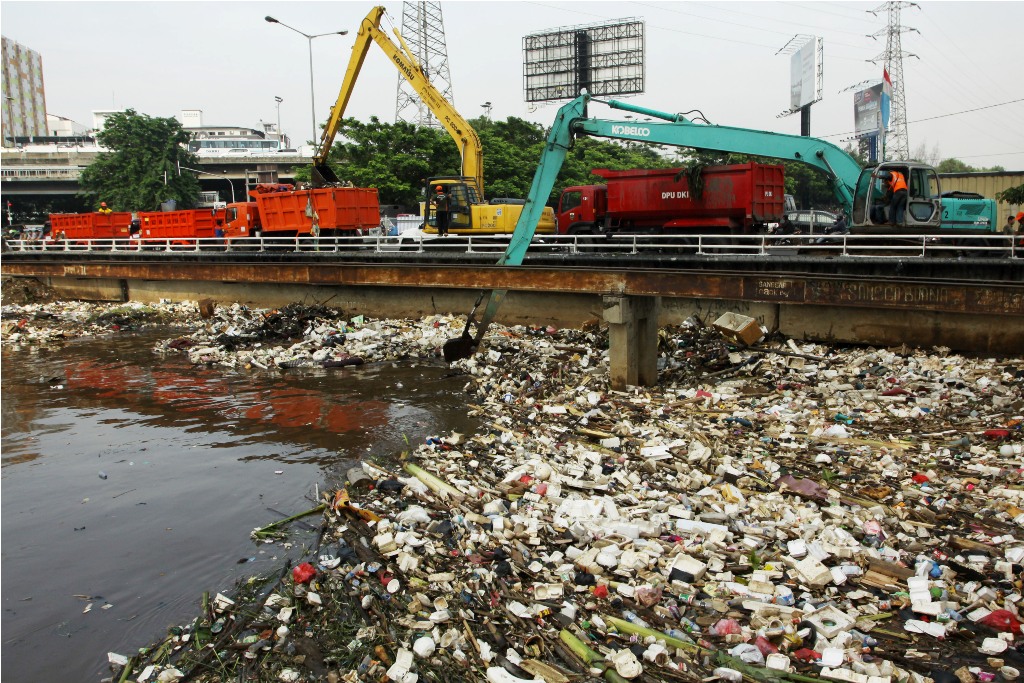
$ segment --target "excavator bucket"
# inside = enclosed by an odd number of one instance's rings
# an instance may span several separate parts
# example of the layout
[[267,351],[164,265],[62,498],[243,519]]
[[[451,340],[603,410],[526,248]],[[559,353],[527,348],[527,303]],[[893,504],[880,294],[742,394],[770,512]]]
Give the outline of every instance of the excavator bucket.
[[469,334],[467,329],[460,337],[448,340],[442,347],[442,353],[445,361],[450,364],[455,361],[465,359],[473,356],[477,348],[476,340]]
[[313,164],[311,177],[314,188],[320,188],[329,186],[340,182],[337,176],[327,163],[322,164]]
[[450,364],[455,361],[468,358],[475,354],[480,342],[469,333],[473,323],[476,311],[482,302],[486,293],[482,293],[474,305],[467,318],[466,324],[462,333],[459,337],[447,340],[442,348],[442,354],[445,361]]

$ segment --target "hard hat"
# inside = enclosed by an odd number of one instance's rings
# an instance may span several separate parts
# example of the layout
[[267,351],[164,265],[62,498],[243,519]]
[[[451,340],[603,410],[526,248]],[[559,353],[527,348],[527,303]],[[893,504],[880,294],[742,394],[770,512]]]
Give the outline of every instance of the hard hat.
[[1017,222],[1024,221],[1024,212],[1019,212],[1016,216]]
[[439,186],[436,186],[435,190],[439,192],[443,189],[441,185],[437,185]]

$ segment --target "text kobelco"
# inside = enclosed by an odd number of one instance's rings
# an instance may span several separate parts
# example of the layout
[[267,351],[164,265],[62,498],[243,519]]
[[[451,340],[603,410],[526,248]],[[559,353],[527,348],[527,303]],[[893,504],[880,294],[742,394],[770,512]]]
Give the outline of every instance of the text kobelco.
[[650,135],[650,129],[646,127],[621,125],[614,125],[610,128],[613,135],[629,135],[639,137],[646,137]]

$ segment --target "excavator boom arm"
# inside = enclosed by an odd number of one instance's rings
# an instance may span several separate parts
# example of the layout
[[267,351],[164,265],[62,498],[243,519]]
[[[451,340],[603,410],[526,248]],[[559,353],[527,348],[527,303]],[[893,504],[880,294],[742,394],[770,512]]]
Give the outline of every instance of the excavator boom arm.
[[[559,109],[549,134],[524,208],[518,220],[509,244],[497,265],[512,266],[521,265],[532,240],[545,203],[551,192],[574,135],[578,134],[762,156],[800,161],[825,171],[831,176],[836,197],[847,211],[852,210],[854,190],[861,169],[855,160],[835,145],[817,139],[738,128],[695,124],[682,116],[615,101],[603,102],[612,108],[650,116],[665,122],[609,121],[586,117],[586,108],[592,97],[585,92]],[[473,336],[468,333],[474,318],[471,312],[462,337],[449,340],[443,350],[447,361],[469,357],[478,348],[506,295],[507,290],[491,290],[487,295],[486,309]]]
[[[860,166],[851,156],[834,144],[818,139],[800,136],[724,126],[698,124],[683,120],[671,122],[649,121],[614,121],[585,118],[573,122],[573,132],[598,137],[621,139],[767,157],[801,162],[826,172],[830,177],[836,198],[848,213],[852,210],[855,186],[861,170]],[[614,108],[620,103],[613,102],[607,103]]]
[[386,9],[379,6],[373,9],[362,22],[353,48],[342,86],[328,122],[324,129],[314,159],[314,167],[325,179],[333,176],[326,164],[327,158],[371,43],[375,42],[415,90],[430,110],[457,144],[462,160],[462,175],[475,180],[479,196],[483,198],[483,160],[482,147],[478,134],[427,78],[421,66],[408,49],[403,39],[395,32],[400,45],[396,45],[381,29],[380,24]]

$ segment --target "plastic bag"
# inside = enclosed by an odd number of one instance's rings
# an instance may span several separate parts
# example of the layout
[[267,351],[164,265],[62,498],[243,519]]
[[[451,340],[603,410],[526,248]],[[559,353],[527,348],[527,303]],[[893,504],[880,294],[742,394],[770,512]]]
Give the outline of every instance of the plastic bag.
[[720,619],[713,627],[713,632],[718,635],[741,634],[741,625],[734,619]]
[[309,582],[316,574],[316,569],[309,563],[303,563],[293,568],[293,579],[296,584],[304,584]]
[[1021,634],[1021,623],[1012,613],[1007,610],[995,610],[979,620],[980,623],[999,631],[1017,634]]

